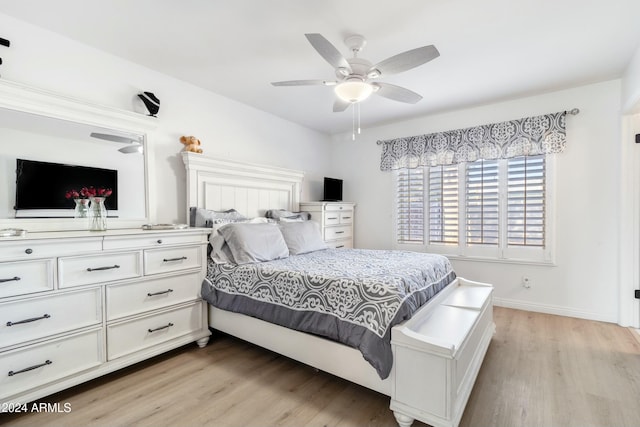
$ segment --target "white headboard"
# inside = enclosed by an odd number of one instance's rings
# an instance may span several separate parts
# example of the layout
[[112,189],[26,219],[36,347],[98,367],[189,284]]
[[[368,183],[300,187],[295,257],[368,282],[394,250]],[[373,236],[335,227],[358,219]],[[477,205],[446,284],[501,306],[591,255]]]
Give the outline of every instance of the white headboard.
[[193,206],[214,210],[224,210],[234,208],[247,217],[264,216],[266,209],[285,209],[295,211],[299,209],[301,186],[305,174],[300,171],[272,167],[263,165],[213,158],[190,152],[183,152],[182,156],[186,169],[187,189],[186,212],[189,219],[189,208]]

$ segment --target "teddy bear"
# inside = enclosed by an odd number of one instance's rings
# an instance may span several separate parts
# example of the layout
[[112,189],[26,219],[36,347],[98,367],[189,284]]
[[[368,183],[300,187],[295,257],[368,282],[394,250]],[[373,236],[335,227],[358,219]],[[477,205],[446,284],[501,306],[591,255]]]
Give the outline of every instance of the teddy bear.
[[201,141],[200,143],[200,140],[193,136],[183,136],[180,138],[180,142],[185,146],[183,150],[188,152],[201,153],[204,151],[200,148]]

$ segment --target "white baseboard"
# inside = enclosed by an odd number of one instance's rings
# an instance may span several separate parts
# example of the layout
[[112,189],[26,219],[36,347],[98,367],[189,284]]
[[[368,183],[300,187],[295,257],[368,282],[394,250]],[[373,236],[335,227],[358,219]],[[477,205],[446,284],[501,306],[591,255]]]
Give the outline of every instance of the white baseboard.
[[542,304],[528,302],[494,297],[493,299],[494,305],[502,307],[549,314],[599,321],[614,323],[617,323],[618,319],[615,313],[607,314],[597,313],[573,309],[566,307]]

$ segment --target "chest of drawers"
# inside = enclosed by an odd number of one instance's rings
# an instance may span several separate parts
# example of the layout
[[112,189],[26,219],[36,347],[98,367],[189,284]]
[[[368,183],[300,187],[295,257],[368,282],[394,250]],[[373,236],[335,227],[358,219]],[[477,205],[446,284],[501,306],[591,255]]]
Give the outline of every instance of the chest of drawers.
[[196,340],[199,346],[206,345],[209,335],[206,316],[206,305],[200,295],[200,286],[205,274],[208,229],[145,231],[137,229],[107,231],[102,233],[84,232],[33,233],[26,236],[0,240],[0,403],[26,403]]
[[353,248],[353,231],[355,204],[346,202],[302,202],[300,205],[300,211],[306,211],[311,213],[311,220],[318,222],[325,242],[331,247],[338,248]]

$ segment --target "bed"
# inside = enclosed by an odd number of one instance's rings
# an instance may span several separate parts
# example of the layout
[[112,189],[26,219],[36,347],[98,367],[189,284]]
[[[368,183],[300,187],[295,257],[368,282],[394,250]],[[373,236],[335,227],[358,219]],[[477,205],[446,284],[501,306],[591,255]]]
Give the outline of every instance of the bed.
[[[426,254],[334,249],[292,256],[263,263],[252,263],[235,266],[217,264],[209,260],[208,278],[203,285],[203,296],[216,305],[209,305],[209,323],[211,327],[389,396],[391,409],[399,425],[407,427],[416,419],[434,426],[458,426],[495,328],[492,318],[492,286],[456,277],[445,258]],[[339,268],[339,260],[352,265],[358,258],[370,263],[377,257],[381,260],[369,269],[378,272],[383,279],[389,281],[393,272],[383,270],[392,257],[404,258],[409,270],[419,262],[409,257],[432,258],[427,264],[434,274],[423,287],[406,285],[406,294],[395,296],[383,292],[385,324],[378,318],[358,323],[357,319],[372,315],[372,309],[353,314],[362,308],[356,304],[349,309],[351,316],[337,327],[339,338],[327,334],[324,325],[303,333],[296,325],[308,323],[305,316],[332,318],[321,305],[319,310],[303,310],[287,303],[287,292],[267,292],[267,300],[276,298],[286,314],[271,314],[262,320],[256,317],[271,311],[258,304],[255,295],[280,283],[290,284],[293,277],[312,283],[310,289],[298,291],[315,295],[355,273]],[[267,209],[297,210],[304,174],[298,171],[212,158],[192,153],[183,153],[187,174],[187,206],[219,211],[233,208],[247,217],[263,217]],[[311,272],[313,280],[303,279],[309,272],[309,262],[315,268],[324,262],[325,267]],[[413,269],[416,276],[424,276],[426,272]],[[252,282],[244,279],[250,276],[261,278]],[[213,282],[220,284],[218,292],[211,286]],[[361,340],[370,343],[362,349]],[[346,336],[346,345],[338,341]],[[376,354],[382,345],[381,358]],[[367,329],[365,323],[377,326]],[[348,288],[332,286],[334,290]]]

